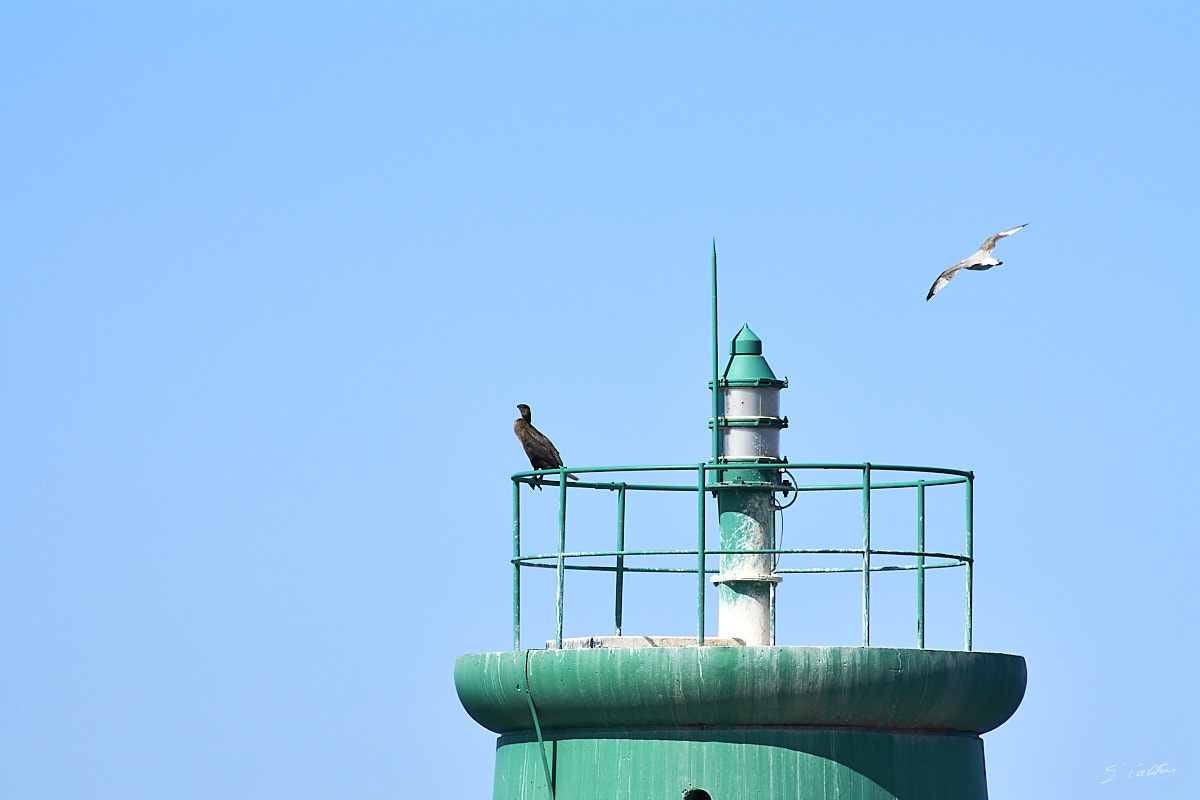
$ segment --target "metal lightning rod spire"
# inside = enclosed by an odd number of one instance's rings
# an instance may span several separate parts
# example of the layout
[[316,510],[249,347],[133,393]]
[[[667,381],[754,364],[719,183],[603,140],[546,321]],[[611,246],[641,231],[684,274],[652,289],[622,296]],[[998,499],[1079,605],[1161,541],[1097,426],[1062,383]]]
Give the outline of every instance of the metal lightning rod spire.
[[718,407],[719,401],[718,382],[718,309],[717,268],[717,258],[716,245],[714,236],[712,252],[712,384],[712,460],[715,465],[720,457],[720,433],[718,425]]

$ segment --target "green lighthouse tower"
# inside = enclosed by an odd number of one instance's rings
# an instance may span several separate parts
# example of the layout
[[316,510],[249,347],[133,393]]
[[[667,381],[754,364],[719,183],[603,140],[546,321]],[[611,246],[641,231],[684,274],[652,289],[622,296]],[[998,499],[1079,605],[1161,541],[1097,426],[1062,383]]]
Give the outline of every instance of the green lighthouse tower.
[[[511,651],[462,655],[454,665],[460,702],[476,722],[497,733],[494,800],[564,800],[810,798],[981,800],[987,796],[982,735],[1013,715],[1025,692],[1024,658],[972,651],[973,474],[962,470],[891,465],[790,463],[780,455],[780,393],[788,382],[776,378],[763,355],[762,343],[747,325],[735,337],[723,370],[713,373],[713,457],[706,462],[682,465],[578,467],[522,472],[513,476],[513,647]],[[848,573],[862,582],[862,645],[781,644],[776,642],[776,594],[830,572]],[[780,548],[775,525],[792,500],[814,491],[861,495],[863,511],[843,523],[863,538],[861,548]],[[625,578],[672,580],[681,573],[695,580],[696,634],[630,635],[625,625]],[[907,569],[916,581],[916,643],[910,648],[871,646],[871,575]],[[960,651],[925,648],[925,574],[942,568],[965,574],[964,646]],[[626,541],[626,500],[634,495],[691,494],[694,508],[679,520],[677,545],[669,549],[641,549]],[[574,630],[564,637],[567,578],[581,570],[612,575],[614,620],[610,631]],[[588,492],[610,496],[616,511],[610,550],[571,550],[567,498]],[[554,574],[554,639],[533,650],[521,645],[522,575],[539,568]],[[911,495],[915,544],[909,549],[882,549],[872,542],[872,498],[882,493]],[[925,549],[926,492],[956,492],[963,510],[962,552],[935,552]],[[556,504],[555,549],[532,553],[524,546],[550,514],[522,513],[522,487],[536,483],[558,491],[527,493],[526,504]],[[705,599],[717,594],[718,635],[706,636]],[[709,535],[710,503],[716,507],[720,541]]]

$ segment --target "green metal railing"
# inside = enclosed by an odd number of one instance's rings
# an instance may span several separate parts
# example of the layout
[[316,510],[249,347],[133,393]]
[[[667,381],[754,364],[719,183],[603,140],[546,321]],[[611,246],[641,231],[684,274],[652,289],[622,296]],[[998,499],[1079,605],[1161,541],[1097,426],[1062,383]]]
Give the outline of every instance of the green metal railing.
[[[918,647],[925,647],[925,573],[931,569],[964,568],[965,577],[964,650],[972,650],[973,536],[973,473],[956,469],[872,464],[778,464],[781,481],[763,486],[778,494],[817,492],[860,491],[862,498],[862,548],[780,548],[734,552],[706,546],[706,493],[734,487],[745,489],[747,484],[720,484],[709,473],[730,471],[731,464],[702,463],[686,465],[579,467],[521,472],[513,475],[513,650],[521,650],[521,570],[531,568],[556,570],[555,647],[561,647],[563,639],[564,585],[568,570],[614,572],[614,627],[617,636],[622,634],[624,615],[624,580],[627,573],[680,573],[697,575],[697,642],[704,644],[706,576],[720,571],[705,564],[708,557],[740,552],[786,556],[855,556],[861,558],[859,566],[776,568],[777,574],[860,572],[862,588],[862,645],[870,646],[870,585],[872,572],[915,570],[917,574],[916,625]],[[625,535],[626,496],[630,492],[695,492],[697,497],[697,543],[695,549],[627,549]],[[614,550],[568,552],[567,548],[567,492],[598,490],[616,492],[616,546]],[[879,549],[872,546],[871,503],[873,492],[912,489],[916,497],[916,550]],[[925,549],[927,488],[962,484],[964,493],[965,543],[963,553],[933,552]],[[551,553],[526,554],[521,551],[521,485],[558,488],[557,549]],[[588,479],[616,474],[694,472],[695,482],[662,484]],[[812,485],[784,483],[781,476],[814,471],[836,471],[856,473],[858,482]],[[695,557],[695,567],[631,566],[629,559],[668,557]],[[914,559],[911,563],[890,564],[872,563],[872,556]],[[901,473],[898,480],[876,482],[878,474]],[[567,482],[567,471],[580,477],[580,481]],[[772,465],[755,464],[754,470],[772,470]],[[772,599],[771,627],[774,640],[774,603]]]

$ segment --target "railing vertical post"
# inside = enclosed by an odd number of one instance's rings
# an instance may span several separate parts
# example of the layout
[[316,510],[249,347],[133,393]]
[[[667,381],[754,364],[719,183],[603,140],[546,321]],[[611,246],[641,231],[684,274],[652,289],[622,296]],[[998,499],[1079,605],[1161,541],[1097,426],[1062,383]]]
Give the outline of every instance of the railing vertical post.
[[967,477],[965,486],[966,526],[966,543],[965,552],[967,560],[965,566],[966,573],[965,602],[965,650],[971,651],[973,647],[973,473]]
[[863,463],[862,478],[862,492],[863,555],[862,570],[862,644],[865,648],[870,642],[869,625],[870,591],[870,494],[871,469],[870,463]]
[[567,482],[565,470],[560,470],[559,475],[558,544],[556,592],[556,648],[562,647],[565,566],[566,512],[566,496]]
[[625,535],[624,527],[625,517],[626,483],[621,483],[618,489],[617,510],[617,549],[615,579],[615,606],[614,610],[615,626],[615,635],[622,636],[623,610],[623,592]]
[[776,641],[776,584],[772,583],[770,586],[770,593],[769,597],[770,605],[769,613],[770,627],[770,645],[775,647]]
[[520,651],[520,564],[518,560],[520,555],[520,481],[513,480],[513,487],[513,640],[513,651]]
[[925,502],[925,480],[918,480],[917,486],[917,629],[918,647],[923,649],[925,645]]
[[[776,646],[776,583],[771,583],[769,591],[769,623],[770,645]],[[782,513],[777,513],[773,510],[771,514],[771,535],[770,542],[773,549],[778,548],[780,540],[775,526],[777,518],[782,525]],[[778,568],[780,553],[775,553],[772,557],[772,573],[775,573]],[[774,496],[772,496],[772,504],[774,507]]]
[[697,637],[699,645],[704,646],[705,610],[705,584],[706,580],[705,567],[705,540],[706,536],[705,523],[705,465],[701,462],[698,466],[698,483],[697,487],[698,505],[697,585]]

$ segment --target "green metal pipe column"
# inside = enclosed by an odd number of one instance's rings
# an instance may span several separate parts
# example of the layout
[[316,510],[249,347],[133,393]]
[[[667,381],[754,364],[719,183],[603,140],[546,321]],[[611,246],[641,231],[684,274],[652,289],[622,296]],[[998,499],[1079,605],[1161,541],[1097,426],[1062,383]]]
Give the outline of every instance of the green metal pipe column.
[[773,494],[781,482],[779,444],[779,432],[788,422],[779,416],[779,391],[787,386],[786,380],[777,379],[762,354],[762,342],[745,324],[731,343],[731,354],[713,390],[720,395],[721,415],[712,423],[721,435],[718,462],[731,468],[716,471],[721,551],[720,573],[711,579],[719,588],[719,637],[742,639],[747,645],[773,645],[771,618],[771,592],[781,578],[774,573],[775,555],[769,552],[774,546]]

